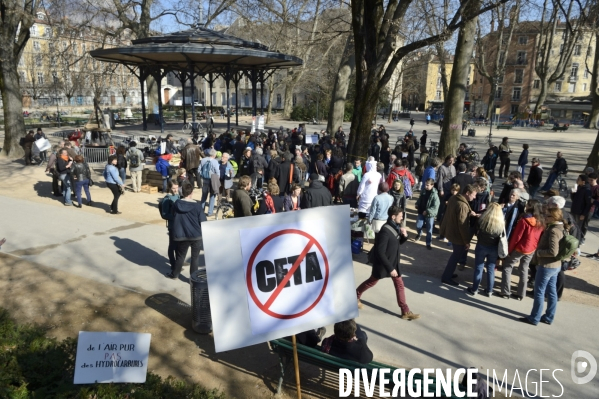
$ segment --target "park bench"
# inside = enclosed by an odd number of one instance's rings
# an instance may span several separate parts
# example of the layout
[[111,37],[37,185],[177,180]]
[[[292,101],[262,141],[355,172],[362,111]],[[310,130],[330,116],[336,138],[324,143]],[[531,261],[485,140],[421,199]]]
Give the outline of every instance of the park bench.
[[564,126],[555,126],[550,130],[555,131],[567,131],[569,127],[570,126],[566,125]]
[[514,125],[508,124],[499,124],[498,126],[497,124],[497,129],[506,129],[511,130],[513,126]]
[[[320,347],[313,348],[297,343],[298,360],[299,360],[325,370],[336,372],[343,368],[351,370],[352,374],[355,369],[366,369],[370,371],[376,369],[390,369],[389,379],[391,380],[390,388],[392,388],[392,380],[391,376],[394,370],[400,368],[373,361],[367,364],[364,364],[349,360],[342,359],[320,351]],[[293,359],[293,347],[292,342],[285,339],[278,339],[269,341],[270,350],[279,355],[280,375],[277,387],[277,394],[281,394],[281,389],[286,370]],[[436,384],[433,376],[433,381],[429,386],[429,392],[436,392]],[[422,374],[415,374],[414,381],[423,379]],[[406,369],[406,381],[409,370]],[[451,398],[457,398],[452,393]]]

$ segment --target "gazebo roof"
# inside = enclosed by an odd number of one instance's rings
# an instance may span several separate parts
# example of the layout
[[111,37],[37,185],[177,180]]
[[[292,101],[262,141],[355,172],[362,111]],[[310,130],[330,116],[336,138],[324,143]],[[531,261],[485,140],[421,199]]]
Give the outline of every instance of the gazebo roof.
[[267,46],[201,27],[164,35],[134,40],[130,46],[101,49],[90,51],[90,55],[96,59],[101,61],[126,64],[131,66],[152,67],[183,71],[189,71],[192,64],[195,72],[204,75],[210,73],[221,73],[227,70],[233,72],[257,69],[272,69],[292,67],[302,65],[303,61],[296,57],[269,50]]

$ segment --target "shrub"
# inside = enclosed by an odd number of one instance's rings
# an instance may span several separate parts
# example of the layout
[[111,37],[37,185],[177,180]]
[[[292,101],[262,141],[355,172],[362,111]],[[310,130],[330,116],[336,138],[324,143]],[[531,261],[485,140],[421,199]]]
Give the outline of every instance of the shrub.
[[45,337],[46,330],[36,326],[16,324],[9,316],[7,311],[0,308],[0,397],[17,399],[34,398],[116,398],[138,398],[143,399],[166,398],[213,399],[221,399],[225,396],[216,390],[209,390],[195,384],[188,384],[170,377],[164,380],[158,375],[148,372],[145,384],[93,384],[73,385],[74,367],[77,343],[76,339],[68,338],[59,342],[55,339]]

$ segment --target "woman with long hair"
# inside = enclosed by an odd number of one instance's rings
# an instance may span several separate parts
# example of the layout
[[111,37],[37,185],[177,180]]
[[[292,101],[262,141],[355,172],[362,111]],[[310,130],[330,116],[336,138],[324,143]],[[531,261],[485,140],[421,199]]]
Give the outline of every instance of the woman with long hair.
[[542,235],[545,223],[541,203],[537,200],[531,200],[527,202],[523,217],[516,223],[509,241],[508,256],[505,260],[502,275],[501,291],[498,295],[503,298],[509,299],[511,295],[511,277],[513,268],[519,265],[519,279],[517,293],[512,296],[520,301],[525,297],[528,278],[529,265]]
[[110,206],[111,210],[110,214],[122,214],[118,210],[118,202],[119,198],[124,190],[124,186],[119,174],[117,167],[117,155],[112,155],[108,157],[107,164],[103,173],[103,176],[106,182],[107,186],[111,191],[113,195],[113,200]]
[[126,150],[125,146],[120,145],[116,150],[117,162],[116,166],[118,170],[123,186],[125,185],[127,164],[126,154]]
[[[534,288],[534,304],[530,315],[518,319],[521,321],[529,324],[536,325],[540,322],[547,324],[552,324],[555,316],[558,300],[556,283],[558,275],[561,269],[562,262],[558,259],[559,249],[559,242],[564,236],[564,227],[562,211],[558,208],[548,208],[545,213],[545,218],[547,226],[539,241],[534,257],[537,264]],[[547,291],[547,309],[544,315],[542,315],[546,293]]]
[[301,209],[300,202],[301,204],[301,193],[302,189],[300,185],[294,183],[291,187],[290,194],[284,197],[284,211],[288,212],[289,211],[295,211]]
[[491,296],[494,284],[494,273],[498,255],[498,247],[501,236],[505,231],[505,224],[501,206],[496,203],[491,203],[478,220],[477,239],[477,244],[475,250],[475,266],[472,287],[467,289],[467,293],[472,296],[476,295],[483,276],[483,270],[486,263],[487,273],[487,288],[484,292],[486,296]]

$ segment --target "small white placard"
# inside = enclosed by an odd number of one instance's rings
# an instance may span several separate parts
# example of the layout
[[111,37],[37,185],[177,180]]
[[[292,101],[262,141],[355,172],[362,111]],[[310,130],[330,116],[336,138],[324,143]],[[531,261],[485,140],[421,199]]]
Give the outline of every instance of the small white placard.
[[319,140],[319,136],[317,135],[306,135],[305,138],[305,144],[318,144]]
[[147,333],[113,332],[90,332],[80,331],[78,341],[74,379],[74,384],[101,383],[145,383],[150,346],[151,334]]

